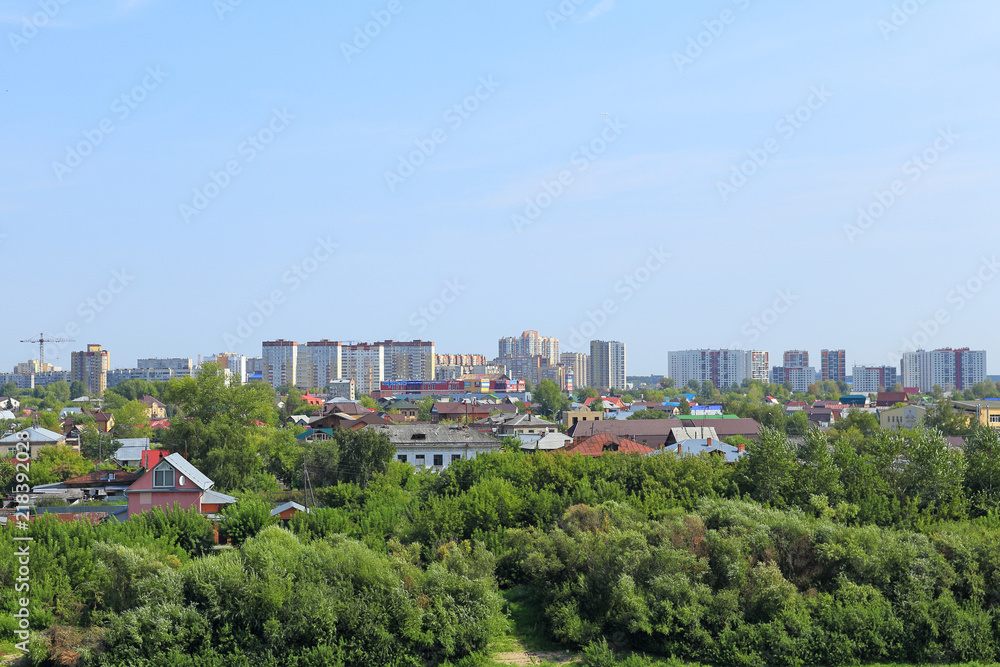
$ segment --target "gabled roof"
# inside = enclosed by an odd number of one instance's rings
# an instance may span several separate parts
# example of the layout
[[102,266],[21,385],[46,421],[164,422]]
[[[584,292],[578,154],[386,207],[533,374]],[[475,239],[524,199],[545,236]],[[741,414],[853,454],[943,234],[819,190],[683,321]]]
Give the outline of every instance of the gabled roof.
[[581,454],[589,456],[599,456],[605,453],[620,453],[636,455],[642,455],[649,454],[653,449],[629,439],[608,433],[601,433],[585,439],[575,446],[563,450],[568,454]]
[[9,434],[0,439],[2,443],[20,442],[19,434],[27,433],[29,437],[28,441],[31,443],[46,443],[44,442],[57,443],[61,442],[66,438],[62,434],[54,432],[44,428],[32,426],[13,434]]
[[142,477],[144,473],[140,472],[128,472],[120,470],[95,470],[91,472],[81,476],[66,480],[62,484],[67,487],[96,487],[109,485],[109,484],[117,486],[121,485],[128,486],[135,481]]
[[164,459],[168,463],[193,483],[204,491],[209,490],[215,483],[211,480],[189,462],[179,453],[174,453]]
[[141,398],[140,401],[141,402],[151,406],[158,407],[166,408],[166,405],[164,403],[153,397],[146,395]]
[[669,447],[654,451],[651,455],[664,455],[671,454],[683,456],[706,454],[722,454],[728,463],[734,463],[746,454],[745,450],[741,452],[739,448],[713,438],[714,439],[689,439],[680,441]]
[[456,445],[490,446],[501,447],[499,441],[472,428],[461,426],[437,424],[408,424],[377,425],[366,427],[378,433],[385,433],[393,444],[397,446]]
[[672,428],[667,442],[678,442],[691,439],[704,439],[711,438],[718,441],[718,435],[715,427],[695,426],[680,427]]
[[290,509],[294,509],[299,512],[304,511],[308,513],[312,513],[303,506],[293,501],[289,501],[275,508],[270,511],[270,516],[274,517]]
[[572,438],[561,433],[555,432],[549,432],[535,442],[522,445],[520,449],[531,452],[535,450],[544,451],[552,451],[562,449],[568,446],[572,443]]
[[237,498],[223,493],[212,490],[207,490],[202,494],[201,503],[204,504],[231,504],[237,502]]

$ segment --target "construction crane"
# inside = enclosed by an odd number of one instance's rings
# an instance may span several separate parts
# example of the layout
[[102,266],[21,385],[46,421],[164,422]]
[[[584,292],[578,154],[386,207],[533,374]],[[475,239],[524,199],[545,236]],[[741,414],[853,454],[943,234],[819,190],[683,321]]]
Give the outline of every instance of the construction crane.
[[46,338],[44,333],[40,333],[39,338],[35,339],[26,339],[19,341],[23,343],[39,343],[39,358],[40,366],[44,367],[45,360],[44,359],[44,347],[45,343],[64,342],[75,342],[75,339],[61,338],[51,338],[53,337]]

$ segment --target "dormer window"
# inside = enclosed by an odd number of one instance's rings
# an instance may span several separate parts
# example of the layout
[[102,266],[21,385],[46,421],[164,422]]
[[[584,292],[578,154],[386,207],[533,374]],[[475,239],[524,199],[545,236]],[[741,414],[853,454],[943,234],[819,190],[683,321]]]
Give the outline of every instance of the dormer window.
[[174,470],[170,465],[165,465],[154,469],[154,475],[153,484],[154,488],[159,488],[174,487]]

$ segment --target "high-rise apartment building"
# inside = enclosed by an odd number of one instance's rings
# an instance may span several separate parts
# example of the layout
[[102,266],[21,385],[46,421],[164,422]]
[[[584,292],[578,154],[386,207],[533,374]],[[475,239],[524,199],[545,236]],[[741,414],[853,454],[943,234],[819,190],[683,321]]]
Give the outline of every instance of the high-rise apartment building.
[[809,355],[808,351],[800,350],[790,350],[783,353],[783,366],[789,368],[804,368],[809,366]]
[[364,395],[369,395],[374,391],[380,389],[380,383],[385,380],[384,369],[384,347],[379,344],[370,345],[370,344],[359,343],[342,345],[342,360],[343,366],[342,377],[354,380],[357,393]]
[[965,348],[957,349],[946,348],[930,351],[920,350],[904,353],[901,359],[901,374],[904,386],[915,386],[924,392],[931,392],[936,385],[947,391],[958,390],[963,391],[971,388],[975,383],[984,381],[986,377],[986,352],[982,350],[976,351]]
[[871,393],[881,391],[891,391],[897,382],[897,369],[893,366],[861,366],[855,365],[852,370],[852,391],[856,393]]
[[275,388],[286,384],[296,384],[298,356],[298,346],[296,342],[279,339],[275,341],[263,341],[262,346],[262,363],[263,381]]
[[323,392],[331,380],[342,378],[342,345],[339,341],[322,340],[310,342],[298,346],[295,382],[298,389],[305,390],[316,389]]
[[[574,390],[588,386],[590,370],[590,359],[587,354],[579,353],[562,353],[560,356],[560,364],[566,368],[567,380],[566,390]],[[572,380],[572,386],[568,385]]]
[[247,357],[244,355],[226,352],[220,353],[211,358],[223,369],[228,369],[232,381],[242,384],[246,384],[248,377]]
[[467,366],[485,366],[490,363],[486,355],[470,354],[435,354],[435,366],[442,365]]
[[431,381],[435,379],[436,356],[434,343],[430,341],[415,340],[406,342],[389,340],[375,343],[384,347],[385,378],[389,381],[400,380],[410,380]]
[[99,344],[88,344],[86,351],[75,352],[71,353],[71,376],[73,381],[80,381],[85,384],[88,395],[94,397],[101,396],[107,387],[107,373],[110,367],[110,356],[108,350],[103,350]]
[[768,352],[720,349],[700,349],[694,350],[672,351],[668,353],[668,376],[675,381],[675,386],[682,387],[692,380],[700,382],[710,380],[716,388],[723,389],[742,384],[744,379],[757,379],[763,382],[768,382],[767,367],[769,357]]
[[498,347],[500,359],[515,357],[526,357],[543,356],[551,366],[559,363],[559,342],[557,338],[541,337],[537,331],[531,330],[522,333],[520,337],[500,338]]
[[624,342],[595,340],[590,342],[590,378],[589,385],[602,393],[611,390],[623,391],[627,389],[626,348]]
[[821,380],[826,381],[842,382],[846,381],[846,354],[845,350],[829,350],[825,349],[821,351]]

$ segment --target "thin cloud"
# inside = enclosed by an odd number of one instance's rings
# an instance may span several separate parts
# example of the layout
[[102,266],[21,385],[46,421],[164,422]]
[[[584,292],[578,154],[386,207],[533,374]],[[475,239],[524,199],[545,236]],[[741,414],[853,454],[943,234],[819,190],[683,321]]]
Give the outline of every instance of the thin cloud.
[[614,9],[616,4],[616,0],[603,0],[590,11],[579,19],[579,22],[589,22],[606,13]]

